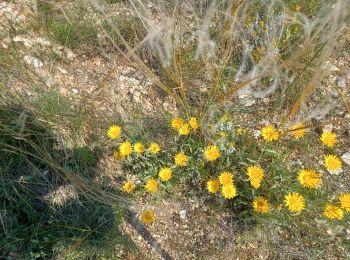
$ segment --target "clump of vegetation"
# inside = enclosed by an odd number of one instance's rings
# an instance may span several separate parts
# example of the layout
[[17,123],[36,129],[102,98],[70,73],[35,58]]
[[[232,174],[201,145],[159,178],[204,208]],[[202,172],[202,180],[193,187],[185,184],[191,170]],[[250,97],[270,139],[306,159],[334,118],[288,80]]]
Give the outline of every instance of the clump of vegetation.
[[[70,3],[66,6],[55,5],[55,2],[45,1],[38,1],[38,13],[37,26],[42,27],[50,34],[55,41],[69,48],[83,50],[83,46],[88,47],[97,47],[100,43],[98,33],[102,35],[107,35],[114,41],[120,46],[119,38],[116,36],[114,31],[105,18],[88,17],[84,11],[84,6],[81,2],[74,3]],[[121,14],[123,15],[113,15],[110,19],[117,24],[120,31],[123,36],[127,41],[131,45],[142,33],[139,19],[133,16]],[[108,4],[113,4],[121,1],[107,1]]]
[[74,11],[77,7],[73,6],[70,2],[70,6],[73,10],[61,8],[56,7],[53,3],[46,1],[38,1],[38,19],[37,23],[42,26],[50,33],[54,40],[55,40],[61,44],[70,48],[78,48],[82,44],[86,44],[89,46],[93,46],[98,43],[97,38],[97,34],[98,32],[96,27],[91,20],[85,18],[79,11],[75,12]]
[[[350,206],[350,190],[342,190],[329,184],[332,180],[328,173],[336,174],[345,167],[334,149],[339,141],[335,132],[325,131],[320,137],[301,122],[286,129],[278,129],[271,125],[267,125],[257,132],[242,127],[243,122],[232,121],[233,115],[214,116],[212,124],[201,123],[195,116],[187,119],[176,117],[172,119],[170,125],[172,129],[168,134],[167,142],[163,147],[153,140],[128,139],[122,132],[122,127],[115,125],[110,127],[107,134],[116,146],[114,154],[115,159],[121,160],[127,173],[121,189],[132,197],[147,196],[150,200],[179,192],[183,195],[214,205],[225,204],[236,217],[254,224],[258,221],[275,222],[288,228],[291,223],[315,235],[314,227],[319,219],[325,222],[324,226],[340,226],[344,245],[346,244],[346,224],[349,218]],[[299,157],[293,158],[296,148],[299,153],[308,154],[300,149],[300,144],[305,143],[315,142],[311,149],[321,149],[322,164],[313,163],[309,158],[301,158],[301,163],[295,163]],[[157,220],[157,214],[152,210],[146,210],[140,217],[145,224],[150,224]]]

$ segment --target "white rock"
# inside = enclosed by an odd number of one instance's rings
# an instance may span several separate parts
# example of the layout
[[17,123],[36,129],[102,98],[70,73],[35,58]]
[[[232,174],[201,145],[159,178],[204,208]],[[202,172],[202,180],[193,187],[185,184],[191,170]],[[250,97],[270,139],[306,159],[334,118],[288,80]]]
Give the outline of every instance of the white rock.
[[256,100],[255,99],[251,99],[253,98],[249,95],[242,94],[244,95],[240,95],[238,96],[239,98],[240,103],[246,107],[249,107],[255,104],[256,102]]
[[257,140],[261,135],[261,131],[259,130],[254,130],[253,133],[254,136]]
[[326,69],[333,72],[339,72],[340,70],[339,68],[332,64],[328,61],[327,61],[323,67],[323,69]]
[[0,17],[6,17],[7,19],[16,23],[18,22],[22,22],[25,20],[25,16],[22,14],[21,14],[19,10],[16,10],[16,6],[14,4],[5,2],[1,2],[3,3],[0,3]]
[[29,39],[24,36],[20,35],[18,35],[14,37],[13,40],[13,41],[17,43],[18,42],[22,43],[27,47],[31,47],[33,46],[33,42]]
[[51,42],[45,38],[39,37],[36,39],[36,43],[37,43],[43,46],[51,46]]
[[346,86],[346,82],[345,78],[342,77],[337,79],[337,83],[338,87],[343,88],[347,87]]
[[63,74],[67,74],[68,73],[67,70],[64,69],[58,66],[57,69]]
[[186,210],[181,210],[179,213],[180,218],[184,220],[185,218],[186,220],[186,214],[187,214]]
[[337,169],[339,170],[335,170],[327,171],[332,175],[338,175],[342,173],[343,173],[343,169]]
[[128,83],[129,81],[129,84],[136,86],[140,84],[140,81],[134,78],[129,78]]
[[80,91],[78,89],[74,88],[73,87],[72,91],[75,95],[76,94]]
[[7,37],[3,39],[1,45],[4,49],[7,49],[9,44],[11,41],[9,37]]
[[344,153],[341,157],[342,161],[348,165],[349,167],[350,165],[350,152],[348,152]]
[[35,66],[33,67],[37,69],[42,67],[43,65],[43,63],[37,58],[33,56],[27,55],[24,58],[24,60],[30,65]]
[[76,58],[76,56],[70,49],[66,49],[66,57],[70,60],[72,60]]

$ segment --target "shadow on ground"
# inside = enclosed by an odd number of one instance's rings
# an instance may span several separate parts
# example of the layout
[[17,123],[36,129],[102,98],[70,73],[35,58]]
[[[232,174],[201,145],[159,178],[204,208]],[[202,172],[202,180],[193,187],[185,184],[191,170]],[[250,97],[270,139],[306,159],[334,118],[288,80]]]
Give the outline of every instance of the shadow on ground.
[[[134,246],[131,240],[119,231],[118,226],[122,218],[123,208],[87,198],[77,182],[80,178],[86,180],[93,180],[96,174],[96,168],[100,152],[86,147],[67,150],[58,142],[55,134],[48,125],[40,121],[21,107],[1,107],[0,112],[0,239],[0,257],[10,257],[19,259],[38,258],[51,258],[55,256],[60,256],[71,259],[99,258],[103,257],[112,258],[120,257],[120,252],[133,250]],[[73,179],[72,176],[80,176]]]

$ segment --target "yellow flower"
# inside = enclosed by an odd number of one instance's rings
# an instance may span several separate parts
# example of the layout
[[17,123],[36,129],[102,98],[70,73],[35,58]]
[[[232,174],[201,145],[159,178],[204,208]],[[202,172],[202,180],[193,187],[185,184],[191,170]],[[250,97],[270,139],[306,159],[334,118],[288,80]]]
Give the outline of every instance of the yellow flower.
[[296,192],[292,192],[294,193],[289,193],[285,196],[285,200],[284,201],[289,211],[294,212],[301,212],[305,207],[305,201],[304,197],[300,194]]
[[237,194],[236,188],[231,184],[227,184],[222,187],[222,194],[225,199],[230,199],[234,198]]
[[171,126],[172,128],[177,130],[181,128],[183,124],[184,123],[182,119],[178,117],[174,117],[176,118],[173,118],[171,122]]
[[116,160],[119,160],[123,158],[123,154],[122,156],[121,153],[119,151],[115,151],[114,150],[113,155]]
[[220,119],[220,120],[222,123],[226,123],[229,119],[229,117],[227,113],[225,113]]
[[207,190],[211,193],[216,193],[218,192],[220,188],[219,185],[220,185],[218,180],[216,179],[212,179],[208,181],[207,182]]
[[145,188],[148,192],[155,193],[157,191],[158,187],[158,182],[154,179],[153,178],[149,179],[146,183]]
[[125,181],[123,185],[123,191],[127,193],[129,193],[133,191],[135,187],[134,183],[132,181],[128,180],[129,181]]
[[242,128],[238,128],[235,130],[235,134],[238,136],[242,135],[247,133],[247,129]]
[[163,181],[168,181],[170,180],[172,176],[172,172],[171,168],[167,168],[169,167],[160,169],[159,174],[160,179]]
[[218,132],[219,138],[226,138],[226,133],[224,131],[220,131]]
[[325,166],[328,171],[336,171],[342,168],[342,163],[340,159],[335,155],[327,155],[325,156],[324,157],[324,162]]
[[247,172],[246,174],[248,175],[250,182],[253,187],[257,189],[260,187],[261,181],[264,177],[265,176],[264,171],[261,167],[256,165],[252,165],[247,168]]
[[279,139],[279,132],[272,126],[270,125],[265,127],[261,130],[264,140],[269,141],[275,141]]
[[293,135],[295,139],[299,139],[304,136],[306,131],[305,129],[305,125],[301,123],[296,123],[298,124],[293,125],[290,129],[291,134]]
[[214,145],[210,145],[205,148],[205,153],[204,151],[205,159],[208,161],[213,161],[219,158],[221,155],[220,151],[218,147]]
[[149,151],[153,154],[157,154],[160,150],[160,146],[156,143],[151,143],[148,149],[149,149]]
[[334,147],[337,142],[337,135],[335,133],[328,131],[324,132],[323,132],[320,138],[320,139],[324,145],[330,148]]
[[155,218],[155,216],[154,211],[149,209],[150,210],[147,210],[143,211],[140,218],[143,223],[147,225],[148,225],[154,222]]
[[229,148],[234,148],[235,147],[235,143],[233,142],[229,142],[228,145]]
[[308,188],[317,188],[319,185],[321,181],[321,174],[311,170],[304,169],[300,171],[299,171],[297,179],[302,186]]
[[258,197],[257,197],[253,200],[252,205],[255,212],[260,213],[267,213],[269,210],[270,206],[268,200],[264,197],[260,196]]
[[340,204],[341,208],[348,212],[350,212],[350,193],[341,193],[339,197]]
[[176,165],[182,167],[187,165],[188,161],[188,158],[183,152],[179,152],[181,153],[177,153],[174,157],[174,160]]
[[232,186],[233,182],[233,174],[227,171],[223,172],[221,172],[219,176],[219,180],[222,185],[226,185],[231,184]]
[[199,123],[196,117],[191,117],[189,121],[189,123],[192,129],[196,130],[197,129],[200,127]]
[[141,143],[136,143],[134,146],[134,148],[135,152],[139,153],[143,153],[145,150],[144,145]]
[[112,139],[116,139],[120,137],[122,130],[120,126],[116,125],[111,125],[113,126],[110,126],[107,133],[108,137]]
[[124,141],[126,142],[121,143],[119,147],[119,151],[122,156],[127,156],[131,154],[133,150],[131,143],[128,141]]
[[190,132],[190,125],[188,123],[184,123],[180,128],[178,131],[180,135],[188,135]]
[[326,218],[333,220],[342,220],[343,218],[343,210],[339,207],[333,204],[329,203],[327,203],[323,213]]

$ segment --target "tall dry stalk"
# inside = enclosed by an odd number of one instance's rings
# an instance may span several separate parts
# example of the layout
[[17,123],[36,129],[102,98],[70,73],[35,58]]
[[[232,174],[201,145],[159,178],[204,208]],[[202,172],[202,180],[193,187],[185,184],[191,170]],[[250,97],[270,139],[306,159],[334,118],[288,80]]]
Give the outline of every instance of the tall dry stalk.
[[[350,4],[348,0],[328,1],[321,0],[308,2],[296,1],[199,1],[176,1],[172,2],[139,0],[130,0],[135,14],[140,20],[147,34],[134,49],[125,40],[116,25],[111,19],[107,19],[123,44],[123,49],[115,43],[114,45],[124,57],[141,71],[159,87],[175,100],[185,111],[199,113],[199,107],[204,116],[209,109],[218,109],[227,101],[232,101],[236,95],[243,95],[260,99],[275,94],[298,89],[295,99],[285,104],[286,112],[283,116],[282,124],[286,124],[297,115],[301,107],[311,96],[328,73],[324,66],[325,62],[334,57],[335,51],[340,47],[337,40],[346,26],[349,15]],[[165,73],[160,74],[143,62],[140,55],[146,48]],[[199,96],[201,106],[194,107],[191,101],[193,91],[199,91],[194,86],[196,81],[201,81],[207,90]],[[191,63],[187,68],[185,64],[194,61],[202,62],[202,74],[189,80],[185,75],[191,73]],[[282,94],[278,94],[281,100],[289,98]],[[190,61],[185,59],[190,55]]]

